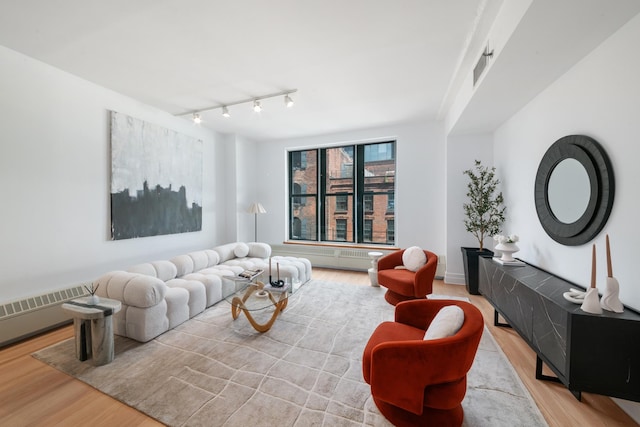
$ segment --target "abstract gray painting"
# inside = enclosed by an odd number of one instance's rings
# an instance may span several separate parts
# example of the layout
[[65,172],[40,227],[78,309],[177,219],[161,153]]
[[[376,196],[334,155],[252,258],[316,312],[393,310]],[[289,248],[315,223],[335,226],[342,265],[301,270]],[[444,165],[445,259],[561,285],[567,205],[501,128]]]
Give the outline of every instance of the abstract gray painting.
[[112,155],[111,196],[111,227],[113,240],[189,232],[200,231],[202,226],[202,154],[203,144],[201,140],[116,112],[111,111],[111,151]]

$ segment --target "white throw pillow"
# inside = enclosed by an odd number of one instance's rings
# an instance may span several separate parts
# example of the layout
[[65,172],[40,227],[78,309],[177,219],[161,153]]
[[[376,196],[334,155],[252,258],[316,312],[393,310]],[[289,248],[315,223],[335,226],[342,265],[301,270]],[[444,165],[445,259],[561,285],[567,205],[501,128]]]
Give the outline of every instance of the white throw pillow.
[[249,249],[248,257],[252,257],[256,258],[267,259],[271,254],[271,248],[268,244],[260,242],[248,242],[247,245]]
[[464,312],[459,306],[451,305],[441,308],[429,326],[424,336],[424,340],[429,340],[443,338],[452,336],[458,332],[464,322]]
[[247,244],[242,242],[238,242],[234,250],[235,257],[242,258],[247,256],[249,252],[249,248]]
[[403,264],[408,269],[415,272],[426,263],[427,259],[425,253],[421,248],[417,246],[413,246],[406,249],[403,254],[402,258]]

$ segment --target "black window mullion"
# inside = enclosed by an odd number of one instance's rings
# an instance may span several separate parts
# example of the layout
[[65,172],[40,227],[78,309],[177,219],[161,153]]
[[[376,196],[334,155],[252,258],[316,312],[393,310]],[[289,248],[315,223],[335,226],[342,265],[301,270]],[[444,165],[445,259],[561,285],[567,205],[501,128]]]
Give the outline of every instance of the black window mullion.
[[294,196],[293,183],[294,185],[293,176],[293,172],[295,165],[295,160],[296,154],[299,155],[301,154],[299,153],[291,151],[289,153],[289,239],[293,239],[295,234],[295,229],[294,224],[295,222],[293,213],[294,203]]
[[320,149],[318,159],[318,177],[319,191],[317,203],[318,212],[316,217],[319,218],[319,225],[318,230],[320,234],[320,241],[326,241],[326,215],[324,207],[326,202],[326,149]]
[[355,171],[356,169],[354,199],[354,211],[353,220],[355,221],[354,228],[356,231],[356,236],[354,236],[354,240],[358,243],[362,243],[364,240],[364,162],[364,155],[365,145],[357,145],[355,159],[356,164]]

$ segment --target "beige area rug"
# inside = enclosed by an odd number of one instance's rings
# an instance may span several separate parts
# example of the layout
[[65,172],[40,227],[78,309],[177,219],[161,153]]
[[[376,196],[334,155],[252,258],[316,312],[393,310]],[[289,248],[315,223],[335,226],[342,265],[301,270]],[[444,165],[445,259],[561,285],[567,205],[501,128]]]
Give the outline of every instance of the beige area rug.
[[[310,281],[291,297],[288,305],[271,330],[263,334],[256,332],[242,314],[236,321],[232,320],[229,305],[223,301],[176,328],[145,344],[117,336],[115,345],[116,357],[112,363],[99,367],[75,359],[73,338],[33,354],[37,358],[168,425],[177,426],[391,426],[375,406],[361,372],[362,351],[372,331],[381,321],[393,319],[393,308],[383,298],[384,289],[316,281]],[[468,391],[463,404],[466,426],[542,426],[546,425],[530,396],[486,328],[476,358],[468,377]]]

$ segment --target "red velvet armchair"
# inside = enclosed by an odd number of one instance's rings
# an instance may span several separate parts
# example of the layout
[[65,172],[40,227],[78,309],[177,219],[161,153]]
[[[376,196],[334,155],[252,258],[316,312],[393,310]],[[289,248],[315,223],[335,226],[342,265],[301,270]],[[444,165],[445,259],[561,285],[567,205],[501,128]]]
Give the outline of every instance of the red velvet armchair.
[[394,306],[401,301],[416,299],[424,299],[427,295],[432,293],[432,288],[437,266],[438,258],[436,254],[425,250],[424,252],[427,258],[426,264],[415,272],[407,269],[396,269],[395,267],[403,265],[403,256],[405,249],[388,254],[378,260],[378,283],[388,289],[385,295],[385,299]]
[[[463,410],[461,404],[467,389],[467,373],[471,367],[482,335],[484,324],[481,312],[470,303],[454,300],[417,300],[402,302],[396,305],[394,322],[384,322],[377,327],[366,345],[363,356],[363,375],[366,382],[371,385],[371,393],[375,403],[383,415],[396,426],[461,426],[463,419]],[[449,305],[457,305],[464,311],[464,322],[458,332],[449,337],[424,341],[425,331],[441,308]]]

